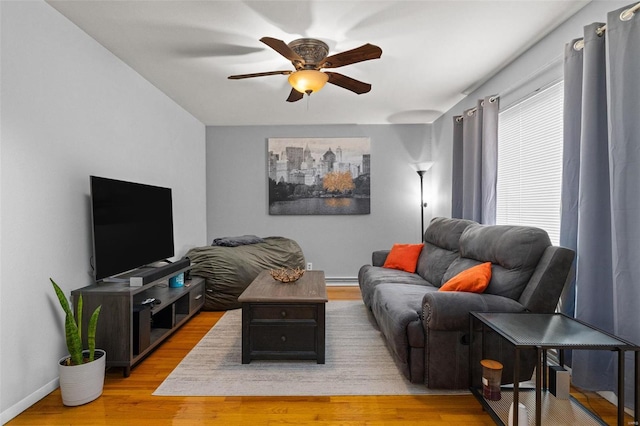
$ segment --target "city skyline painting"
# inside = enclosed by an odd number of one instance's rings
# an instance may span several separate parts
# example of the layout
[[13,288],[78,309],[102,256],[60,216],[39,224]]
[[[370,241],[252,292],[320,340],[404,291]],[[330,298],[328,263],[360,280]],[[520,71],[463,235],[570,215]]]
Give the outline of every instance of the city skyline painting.
[[268,138],[268,149],[269,215],[337,215],[370,214],[370,139],[363,137],[356,138]]

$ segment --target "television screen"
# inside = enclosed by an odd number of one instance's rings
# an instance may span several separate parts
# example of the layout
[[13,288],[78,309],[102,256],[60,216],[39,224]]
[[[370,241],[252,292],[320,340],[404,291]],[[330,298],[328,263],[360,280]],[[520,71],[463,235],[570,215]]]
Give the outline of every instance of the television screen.
[[171,190],[172,189],[93,176],[90,177],[94,252],[93,257],[95,277],[97,281],[110,277],[174,256],[174,249]]

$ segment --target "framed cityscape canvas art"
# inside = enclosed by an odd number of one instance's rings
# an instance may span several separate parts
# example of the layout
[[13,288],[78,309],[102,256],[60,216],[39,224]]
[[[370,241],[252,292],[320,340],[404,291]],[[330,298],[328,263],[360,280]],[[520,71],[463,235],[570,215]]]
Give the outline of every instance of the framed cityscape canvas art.
[[268,149],[269,215],[355,215],[370,214],[370,138],[359,138],[268,138]]

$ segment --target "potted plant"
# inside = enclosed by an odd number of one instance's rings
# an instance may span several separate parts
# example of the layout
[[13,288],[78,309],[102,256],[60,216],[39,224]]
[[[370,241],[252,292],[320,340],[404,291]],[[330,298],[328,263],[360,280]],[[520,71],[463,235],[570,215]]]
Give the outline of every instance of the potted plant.
[[95,339],[98,317],[102,306],[97,307],[89,319],[87,330],[87,337],[88,349],[83,351],[82,338],[82,315],[83,307],[82,294],[78,298],[76,307],[77,319],[74,314],[63,292],[57,284],[50,278],[52,284],[61,306],[65,313],[65,337],[69,354],[59,360],[59,368],[60,386],[64,405],[69,406],[81,405],[92,401],[99,397],[102,393],[104,382],[106,359],[105,351],[95,348]]

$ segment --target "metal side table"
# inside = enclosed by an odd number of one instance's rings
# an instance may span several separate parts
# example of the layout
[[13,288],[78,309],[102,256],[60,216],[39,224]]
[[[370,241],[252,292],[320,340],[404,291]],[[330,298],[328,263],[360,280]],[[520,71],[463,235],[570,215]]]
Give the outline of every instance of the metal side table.
[[[488,313],[470,312],[470,336],[474,336],[474,330],[478,330],[478,321],[482,330],[481,336],[483,340],[482,353],[484,357],[484,333],[489,329],[494,331],[514,347],[514,378],[518,377],[521,350],[536,349],[537,359],[535,386],[535,425],[541,425],[543,415],[548,416],[567,414],[574,416],[585,416],[584,423],[603,424],[576,400],[571,397],[567,400],[556,399],[547,389],[548,374],[546,366],[548,349],[558,349],[560,356],[560,365],[564,360],[564,350],[603,350],[616,351],[618,355],[618,401],[624,401],[625,352],[634,351],[634,393],[635,409],[634,416],[635,424],[639,426],[640,390],[639,374],[640,366],[640,346],[634,344],[598,329],[585,323],[562,314],[508,313]],[[508,424],[508,412],[512,402],[515,407],[526,398],[532,404],[531,392],[520,392],[519,384],[516,379],[512,390],[503,388],[501,401],[490,401],[484,398],[480,378],[474,377],[472,365],[481,361],[473,357],[473,352],[470,348],[469,362],[470,390],[497,423],[504,425]],[[619,426],[624,425],[624,403],[619,403],[617,414]],[[518,424],[518,410],[514,408],[514,424]],[[556,423],[563,420],[550,420]]]

